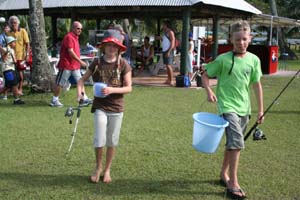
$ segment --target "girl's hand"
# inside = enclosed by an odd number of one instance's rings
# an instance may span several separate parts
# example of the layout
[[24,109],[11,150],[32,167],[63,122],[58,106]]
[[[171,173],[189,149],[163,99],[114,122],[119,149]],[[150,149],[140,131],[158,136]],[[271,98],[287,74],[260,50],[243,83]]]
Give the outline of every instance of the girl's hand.
[[108,96],[108,95],[113,93],[114,88],[112,87],[106,87],[102,89],[102,91],[103,95]]
[[79,102],[83,100],[84,98],[84,94],[83,96],[82,92],[81,92],[77,94],[77,101]]

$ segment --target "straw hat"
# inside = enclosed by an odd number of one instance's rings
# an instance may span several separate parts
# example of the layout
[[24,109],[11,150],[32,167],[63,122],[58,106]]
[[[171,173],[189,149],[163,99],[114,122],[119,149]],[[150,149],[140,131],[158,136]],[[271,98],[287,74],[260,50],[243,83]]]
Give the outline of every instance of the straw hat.
[[122,36],[119,31],[113,29],[109,29],[104,32],[104,36],[103,37],[102,42],[97,45],[98,48],[103,48],[103,46],[107,43],[112,43],[116,44],[119,48],[121,52],[122,52],[126,51],[126,46],[123,45],[121,41],[122,41]]

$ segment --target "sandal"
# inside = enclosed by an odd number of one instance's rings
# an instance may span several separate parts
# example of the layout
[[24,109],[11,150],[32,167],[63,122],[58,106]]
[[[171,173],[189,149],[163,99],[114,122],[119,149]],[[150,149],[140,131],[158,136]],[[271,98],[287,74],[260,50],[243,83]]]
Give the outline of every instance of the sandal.
[[[233,199],[242,200],[247,198],[245,194],[241,188],[231,188],[233,189],[227,188],[226,190],[226,194],[225,194],[226,196],[231,198]],[[236,193],[240,193],[241,195],[236,194]]]

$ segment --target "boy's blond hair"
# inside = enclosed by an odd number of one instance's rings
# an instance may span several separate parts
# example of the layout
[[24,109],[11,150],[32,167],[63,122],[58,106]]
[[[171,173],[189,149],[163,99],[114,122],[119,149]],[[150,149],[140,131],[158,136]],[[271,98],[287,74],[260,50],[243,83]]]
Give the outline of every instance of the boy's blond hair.
[[242,31],[246,31],[244,32],[248,31],[250,34],[251,30],[249,23],[245,20],[240,20],[235,22],[231,25],[230,30],[231,36],[232,34],[233,33]]

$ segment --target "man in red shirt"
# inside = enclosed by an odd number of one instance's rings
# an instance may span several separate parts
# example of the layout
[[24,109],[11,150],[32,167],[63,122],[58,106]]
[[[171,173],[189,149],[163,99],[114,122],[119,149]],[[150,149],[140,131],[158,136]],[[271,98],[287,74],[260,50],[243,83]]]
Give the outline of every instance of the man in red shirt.
[[[72,76],[77,82],[81,77],[80,68],[82,67],[80,66],[87,67],[87,63],[80,59],[80,53],[79,36],[82,30],[82,26],[80,22],[74,21],[72,25],[72,30],[66,34],[62,42],[60,52],[60,59],[57,67],[59,71],[56,78],[56,85],[52,99],[49,106],[56,107],[61,107],[64,105],[59,101],[59,97],[62,87],[68,83],[70,76]],[[86,95],[84,95],[84,103],[90,103],[90,101]]]

